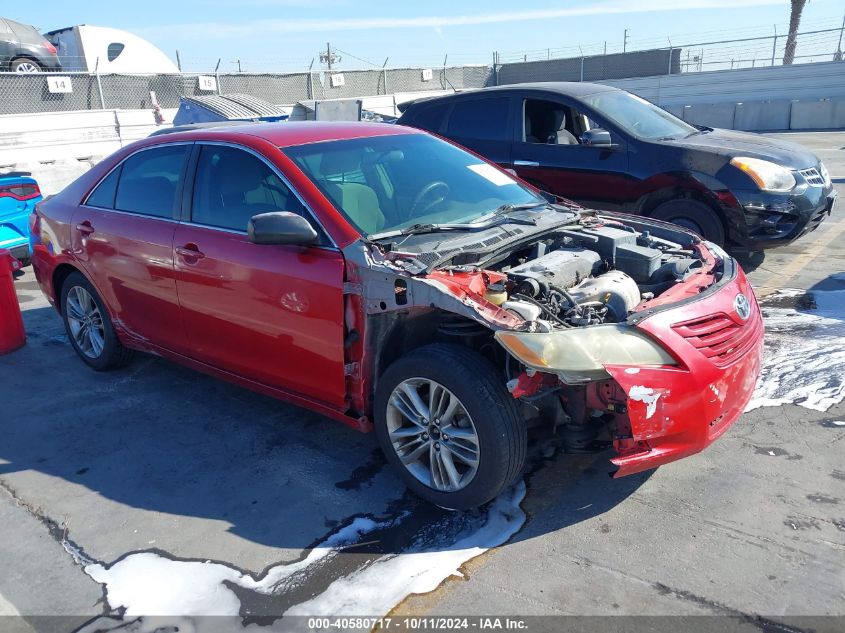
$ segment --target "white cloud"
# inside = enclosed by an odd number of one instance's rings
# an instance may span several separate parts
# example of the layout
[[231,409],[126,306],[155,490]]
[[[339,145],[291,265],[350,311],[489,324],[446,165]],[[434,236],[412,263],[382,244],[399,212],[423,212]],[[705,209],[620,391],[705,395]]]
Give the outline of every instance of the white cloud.
[[199,38],[250,37],[263,34],[397,29],[406,28],[434,28],[531,21],[600,15],[702,9],[732,8],[777,5],[781,5],[783,0],[688,0],[682,3],[675,0],[643,0],[639,2],[619,0],[610,2],[594,3],[576,7],[445,16],[425,15],[413,17],[372,17],[350,18],[294,19],[265,19],[240,23],[224,22],[209,22],[184,25],[171,25],[146,30],[150,33]]

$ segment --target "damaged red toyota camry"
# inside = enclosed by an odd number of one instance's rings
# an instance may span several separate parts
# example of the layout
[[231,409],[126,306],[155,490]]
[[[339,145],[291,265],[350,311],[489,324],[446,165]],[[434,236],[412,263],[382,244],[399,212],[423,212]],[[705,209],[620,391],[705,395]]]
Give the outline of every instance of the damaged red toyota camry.
[[31,218],[34,269],[42,290],[63,316],[69,339],[82,360],[97,371],[125,365],[135,349],[156,354],[311,409],[365,431],[374,429],[385,454],[414,492],[434,504],[455,509],[472,508],[493,498],[520,474],[525,460],[527,428],[542,425],[560,434],[568,451],[582,452],[613,443],[615,477],[650,469],[702,450],[737,420],[751,396],[760,368],[763,324],[754,293],[738,264],[718,247],[677,226],[641,218],[586,210],[564,200],[550,200],[503,170],[443,140],[408,128],[375,124],[282,123],[206,129],[157,136],[123,148],[55,196],[41,203]]

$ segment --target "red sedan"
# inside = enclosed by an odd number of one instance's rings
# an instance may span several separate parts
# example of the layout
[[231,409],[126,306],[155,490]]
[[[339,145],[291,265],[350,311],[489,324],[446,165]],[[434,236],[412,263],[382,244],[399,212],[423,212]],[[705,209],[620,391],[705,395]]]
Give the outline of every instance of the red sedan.
[[613,444],[617,477],[648,469],[702,450],[738,418],[751,395],[760,369],[763,326],[754,293],[736,262],[717,247],[681,228],[658,221],[586,210],[560,199],[551,200],[492,164],[445,141],[409,128],[370,124],[281,123],[186,131],[153,137],[123,148],[53,197],[41,203],[31,218],[34,270],[43,291],[64,319],[69,339],[82,360],[97,371],[125,365],[135,350],[158,354],[197,369],[317,411],[362,431],[374,429],[387,457],[415,493],[440,506],[462,509],[488,502],[521,473],[528,426],[556,429],[570,452],[594,451]]

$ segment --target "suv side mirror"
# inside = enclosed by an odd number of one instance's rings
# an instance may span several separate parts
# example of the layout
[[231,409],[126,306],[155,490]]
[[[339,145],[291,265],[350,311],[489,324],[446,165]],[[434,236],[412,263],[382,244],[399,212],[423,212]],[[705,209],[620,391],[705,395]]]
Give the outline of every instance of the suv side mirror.
[[288,245],[310,245],[316,243],[318,239],[318,234],[307,219],[297,214],[286,211],[279,211],[259,214],[252,217],[248,225],[248,236],[251,242],[257,244]]
[[586,130],[581,136],[581,143],[585,146],[594,146],[613,147],[615,146],[608,131],[600,128],[595,128],[590,130]]

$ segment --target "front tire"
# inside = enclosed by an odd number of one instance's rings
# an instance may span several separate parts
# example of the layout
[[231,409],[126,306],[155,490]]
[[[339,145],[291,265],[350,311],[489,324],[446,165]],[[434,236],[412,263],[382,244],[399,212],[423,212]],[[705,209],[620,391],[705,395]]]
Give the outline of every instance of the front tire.
[[695,232],[705,239],[723,247],[725,241],[725,227],[719,215],[709,206],[701,202],[685,198],[666,201],[659,205],[650,213],[649,217],[670,222],[691,230]]
[[90,367],[98,371],[104,371],[124,366],[132,359],[133,352],[120,343],[110,319],[108,312],[93,286],[80,272],[73,272],[65,279],[61,291],[61,309],[67,335],[74,349],[82,360]]
[[479,506],[494,498],[520,474],[525,460],[527,437],[516,403],[505,387],[504,380],[486,359],[471,350],[449,344],[432,344],[413,351],[390,366],[380,379],[375,398],[375,431],[383,452],[411,490],[426,501],[447,509],[464,510]]

